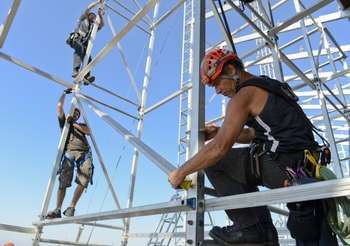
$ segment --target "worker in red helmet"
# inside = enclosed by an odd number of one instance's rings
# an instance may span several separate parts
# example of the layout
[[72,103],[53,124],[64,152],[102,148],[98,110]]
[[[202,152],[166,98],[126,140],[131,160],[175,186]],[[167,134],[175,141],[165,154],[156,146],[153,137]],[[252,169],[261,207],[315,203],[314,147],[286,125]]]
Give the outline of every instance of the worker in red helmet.
[[3,245],[6,246],[15,246],[15,245],[12,241],[8,241]]
[[[293,183],[293,177],[289,175],[288,170],[295,170],[304,158],[304,150],[315,150],[318,146],[313,135],[313,127],[297,103],[297,98],[288,85],[264,76],[258,77],[244,70],[243,62],[232,51],[216,48],[206,54],[201,64],[201,73],[202,83],[211,87],[215,88],[217,94],[221,94],[230,98],[223,123],[221,127],[210,125],[206,126],[205,131],[206,140],[211,140],[199,152],[177,169],[170,173],[169,181],[174,188],[179,186],[184,180],[186,176],[197,171],[204,170],[208,178],[219,196],[233,195],[258,191],[258,186],[264,186],[270,188],[279,188],[288,186]],[[232,226],[222,227],[214,226],[209,234],[219,245],[279,245],[277,232],[273,224],[269,210],[266,206],[226,210],[227,215],[233,222]],[[314,229],[304,221],[293,220],[301,223],[301,225],[292,225],[298,228]],[[250,144],[250,148],[232,148],[235,143],[243,143]],[[315,222],[313,206],[309,212],[311,222]],[[306,235],[312,240],[318,236],[311,233]]]

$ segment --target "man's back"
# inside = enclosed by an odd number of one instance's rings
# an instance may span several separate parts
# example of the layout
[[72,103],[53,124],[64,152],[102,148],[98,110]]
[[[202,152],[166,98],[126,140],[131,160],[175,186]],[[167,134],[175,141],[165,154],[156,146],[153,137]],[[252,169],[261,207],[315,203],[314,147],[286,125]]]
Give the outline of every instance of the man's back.
[[273,152],[293,152],[316,147],[318,145],[314,140],[311,124],[310,123],[295,101],[287,96],[283,96],[284,91],[276,92],[276,90],[281,82],[267,78],[258,78],[247,81],[246,83],[263,89],[269,92],[268,97],[264,107],[260,114],[250,119],[246,124],[256,130],[256,139],[265,143],[267,148]]

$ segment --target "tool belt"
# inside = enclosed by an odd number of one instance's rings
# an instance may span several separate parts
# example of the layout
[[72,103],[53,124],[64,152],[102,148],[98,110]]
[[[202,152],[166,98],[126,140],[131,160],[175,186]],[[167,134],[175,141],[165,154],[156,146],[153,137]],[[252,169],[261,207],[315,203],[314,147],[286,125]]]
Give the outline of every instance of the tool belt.
[[[329,233],[329,228],[326,221],[326,217],[327,211],[324,210],[324,204],[325,200],[318,201],[317,199],[313,201],[308,201],[288,203],[287,206],[289,209],[289,214],[287,222],[287,227],[291,234],[291,236],[299,242],[307,241],[316,243],[320,240],[321,234]],[[331,157],[329,148],[326,146],[320,146],[314,150],[304,149],[303,154],[304,158],[298,162],[295,168],[288,167],[286,170],[291,181],[291,185],[298,185],[316,182],[322,180],[320,171],[322,166],[326,166],[330,163]],[[328,237],[332,238],[331,233]]]
[[[326,166],[330,163],[331,159],[331,152],[327,146],[320,146],[314,149],[305,149],[302,154],[300,150],[300,156],[292,166],[286,168],[287,173],[290,179],[291,183],[298,184],[304,183],[302,181],[309,178],[314,179],[320,179],[320,170],[321,166]],[[285,155],[289,155],[288,153],[284,154],[280,153],[273,153],[269,151],[266,147],[264,143],[260,142],[253,142],[250,146],[250,164],[249,168],[252,175],[257,179],[261,180],[261,167],[262,169],[261,157],[267,153],[272,156],[273,159],[281,159],[278,157]],[[295,153],[290,153],[291,157],[295,159]]]
[[66,40],[66,44],[70,46],[72,48],[74,48],[76,43],[78,42],[82,44],[86,45],[89,39],[88,37],[85,37],[78,32],[73,32],[69,34]]
[[72,48],[73,48],[74,42],[78,39],[80,38],[80,34],[76,32],[73,32],[69,34],[66,40],[66,44],[70,46]]

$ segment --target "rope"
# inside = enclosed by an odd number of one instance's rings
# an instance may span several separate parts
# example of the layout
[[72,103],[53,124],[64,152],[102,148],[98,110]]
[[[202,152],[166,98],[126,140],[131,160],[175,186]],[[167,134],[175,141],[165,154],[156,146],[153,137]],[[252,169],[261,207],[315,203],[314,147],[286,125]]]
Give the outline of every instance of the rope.
[[[222,16],[223,22],[224,23],[224,27],[226,34],[227,35],[232,48],[234,53],[237,54],[237,53],[232,37],[230,29],[226,16],[225,12],[222,5],[221,0],[218,0],[219,5]],[[215,8],[216,6],[214,2]],[[221,20],[221,16],[219,16],[220,18]]]
[[[334,233],[336,233],[344,245],[350,245],[350,201],[347,196],[342,196],[344,197],[340,197],[329,199],[323,200],[327,208],[327,221]],[[324,166],[320,166],[320,179],[324,180],[328,180],[337,179],[336,175],[329,169]]]
[[[112,180],[113,182],[116,175],[117,169],[119,165],[126,147],[123,145],[122,149],[121,153],[122,152],[119,156],[112,175]],[[104,204],[109,192],[109,188],[107,186],[105,194],[100,207],[99,210],[99,212],[101,212],[104,205]],[[95,229],[95,226],[93,226],[90,232],[88,239],[86,243],[87,244],[89,243],[93,233]]]

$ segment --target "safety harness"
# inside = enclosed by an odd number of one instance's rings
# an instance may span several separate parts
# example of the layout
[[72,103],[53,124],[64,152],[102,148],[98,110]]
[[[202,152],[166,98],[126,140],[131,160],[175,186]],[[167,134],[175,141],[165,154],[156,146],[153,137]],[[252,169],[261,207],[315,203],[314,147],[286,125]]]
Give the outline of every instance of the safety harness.
[[[286,100],[289,104],[298,109],[297,111],[305,120],[311,128],[323,141],[324,145],[312,150],[304,149],[304,159],[298,166],[296,170],[287,168],[287,172],[293,183],[292,185],[327,180],[336,179],[336,176],[330,169],[326,167],[331,161],[331,154],[328,141],[319,133],[319,129],[315,127],[307,117],[297,102],[298,98],[288,84],[277,81],[264,76],[263,76],[243,82],[245,83],[237,85],[236,92],[247,86],[256,86],[274,94]],[[328,223],[334,233],[336,233],[344,245],[350,245],[350,200],[346,196],[321,200]],[[255,156],[251,157],[251,164],[253,169],[260,169],[257,167],[258,157],[266,150],[259,150]],[[257,148],[253,143],[253,148],[252,152],[256,152],[255,149]]]
[[88,22],[88,21],[87,17],[86,19],[79,21],[78,26],[75,31],[74,31],[70,33],[69,34],[66,40],[66,44],[70,46],[72,48],[74,48],[76,42],[80,42],[82,44],[86,44],[89,39],[90,38],[93,27],[94,26],[90,23],[88,24],[89,28],[88,32],[86,33],[80,30],[79,27],[80,23],[83,22]]
[[81,167],[84,162],[89,159],[92,159],[92,155],[91,151],[84,152],[84,154],[77,160],[75,160],[75,157],[67,151],[64,154],[60,163],[60,166],[58,170],[57,175],[61,173],[64,168],[64,163],[69,163],[70,168],[74,169],[76,167],[79,174],[84,176],[88,179],[89,179],[91,185],[93,185],[93,178],[94,168],[93,163],[89,174],[90,175],[87,175],[81,172]]
[[310,120],[309,120],[304,112],[298,103],[297,103],[299,99],[297,95],[293,91],[291,87],[287,83],[283,83],[276,80],[273,80],[266,76],[260,76],[246,81],[243,83],[237,83],[236,88],[236,92],[237,92],[244,87],[249,86],[255,86],[261,88],[270,92],[282,98],[295,108],[300,115],[300,116],[304,118],[307,123],[311,128],[315,134],[319,136],[325,146],[329,146],[328,141],[320,134],[321,130],[314,126]]

